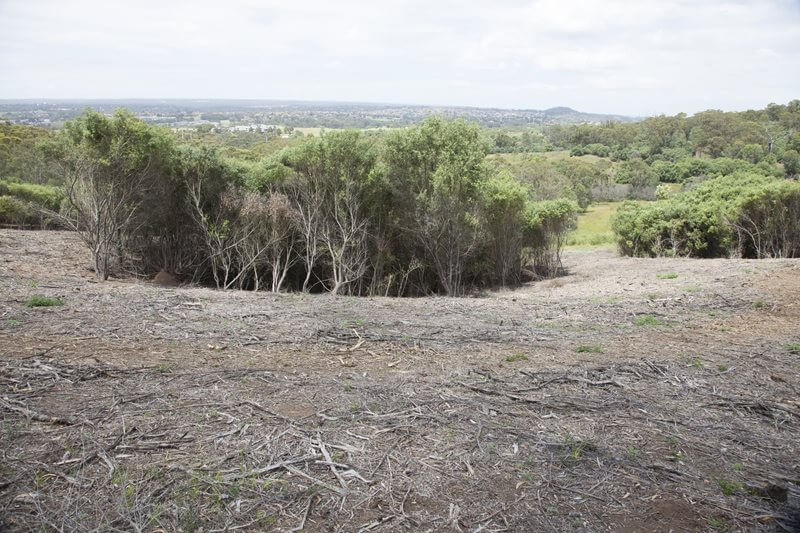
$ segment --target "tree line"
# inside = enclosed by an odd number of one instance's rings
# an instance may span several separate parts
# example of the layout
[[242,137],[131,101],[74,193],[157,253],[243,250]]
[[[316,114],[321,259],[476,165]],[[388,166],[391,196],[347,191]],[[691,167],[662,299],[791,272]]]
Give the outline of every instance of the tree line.
[[213,147],[181,145],[170,131],[146,124],[122,110],[110,117],[89,111],[40,144],[41,154],[58,180],[64,199],[59,209],[40,209],[61,225],[76,230],[91,251],[97,275],[104,279],[116,270],[146,277],[164,269],[184,279],[230,289],[327,291],[335,294],[408,296],[434,294],[457,296],[479,288],[516,285],[524,280],[555,275],[560,268],[560,250],[568,231],[574,226],[578,205],[566,199],[538,201],[527,187],[508,173],[496,172],[484,161],[489,149],[477,125],[431,117],[421,125],[376,136],[354,131],[332,131],[294,144],[257,161],[229,158]]
[[764,109],[739,112],[728,112],[709,110],[689,116],[683,113],[672,116],[658,116],[634,123],[617,123],[569,125],[554,125],[544,129],[543,134],[549,146],[570,150],[573,155],[591,154],[617,161],[641,160],[650,165],[658,165],[662,174],[670,181],[673,164],[682,163],[685,167],[687,158],[713,159],[722,157],[742,160],[755,164],[773,165],[779,163],[788,177],[800,174],[800,100],[793,100],[785,105],[771,104]]

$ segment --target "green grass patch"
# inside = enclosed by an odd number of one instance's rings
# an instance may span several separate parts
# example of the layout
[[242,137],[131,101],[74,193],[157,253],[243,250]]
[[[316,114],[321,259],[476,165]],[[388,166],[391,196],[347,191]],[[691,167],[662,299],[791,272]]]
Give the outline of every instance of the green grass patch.
[[515,353],[506,357],[506,362],[510,362],[527,361],[529,360],[528,356],[522,353]]
[[717,531],[724,532],[729,531],[729,527],[727,522],[723,518],[714,517],[709,519],[708,520],[708,526]]
[[668,272],[670,273],[657,274],[657,278],[661,280],[675,279],[678,278],[678,274],[674,272]]
[[792,343],[787,345],[786,344],[786,348],[789,352],[794,353],[800,353],[800,343]]
[[723,479],[719,479],[718,483],[724,495],[729,496],[734,495],[743,491],[744,486],[740,483]]
[[580,345],[574,350],[578,353],[603,353],[603,347],[597,343],[592,345]]
[[59,306],[63,305],[63,301],[58,298],[49,297],[41,295],[33,295],[24,302],[27,307],[48,307]]
[[666,325],[665,323],[656,317],[649,315],[645,315],[637,318],[634,322],[635,325],[640,326],[661,326]]
[[615,236],[611,228],[611,219],[622,202],[611,202],[593,205],[589,207],[585,213],[579,214],[576,228],[567,238],[567,246],[599,246],[615,243]]

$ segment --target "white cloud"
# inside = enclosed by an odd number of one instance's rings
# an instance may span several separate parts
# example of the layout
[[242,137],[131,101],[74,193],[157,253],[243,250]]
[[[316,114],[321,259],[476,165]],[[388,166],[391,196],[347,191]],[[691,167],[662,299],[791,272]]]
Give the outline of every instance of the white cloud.
[[589,111],[637,114],[692,112],[710,106],[729,109],[763,106],[770,101],[785,102],[800,95],[800,5],[790,0],[739,1],[727,0],[637,0],[442,1],[400,0],[389,3],[357,0],[291,2],[267,0],[120,1],[106,0],[0,0],[0,98],[49,97],[158,97],[283,98],[540,108],[564,104]]

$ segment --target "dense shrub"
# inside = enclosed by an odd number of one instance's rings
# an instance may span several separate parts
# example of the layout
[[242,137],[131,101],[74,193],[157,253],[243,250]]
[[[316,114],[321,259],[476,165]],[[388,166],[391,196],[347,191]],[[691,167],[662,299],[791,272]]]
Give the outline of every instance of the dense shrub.
[[649,204],[627,202],[620,207],[613,221],[613,229],[618,237],[618,247],[623,254],[638,256],[676,255],[698,257],[716,257],[737,255],[747,257],[796,257],[800,252],[800,227],[797,219],[800,214],[800,184],[748,172],[739,172],[731,175],[709,179],[675,196]]
[[661,160],[657,160],[651,164],[651,169],[661,183],[676,183],[684,180],[681,169],[677,163]]
[[576,228],[578,206],[574,202],[564,199],[559,199],[532,203],[528,205],[525,214],[526,253],[530,256],[530,264],[534,277],[541,278],[553,277],[561,273],[561,260],[560,253],[569,232]]
[[570,155],[572,156],[593,155],[601,157],[609,157],[611,153],[611,149],[607,146],[599,143],[593,143],[586,145],[573,147],[570,151]]
[[800,183],[780,180],[768,184],[758,190],[748,190],[741,200],[734,216],[728,220],[736,236],[736,254],[743,257],[800,257]]
[[0,180],[0,194],[12,196],[24,201],[30,202],[36,206],[54,210],[58,210],[63,199],[63,194],[59,188],[52,186],[40,185],[28,183],[17,183]]
[[616,178],[617,183],[625,184],[629,184],[634,188],[655,187],[658,183],[658,177],[648,165],[642,160],[637,158],[623,162],[619,167],[617,171]]
[[[70,124],[46,146],[49,160],[63,171],[66,195],[63,223],[79,233],[94,255],[97,274],[104,279],[117,269],[142,275],[164,270],[224,289],[319,290],[345,294],[459,295],[478,287],[519,284],[526,269],[543,278],[559,272],[561,247],[579,209],[573,200],[541,201],[511,173],[486,165],[488,146],[477,125],[433,118],[416,127],[395,131],[383,138],[354,131],[333,131],[301,141],[259,162],[228,158],[215,148],[178,146],[166,131],[147,125],[122,111],[111,117],[89,112]],[[593,167],[577,162],[564,167],[576,184],[591,183]],[[46,189],[27,186],[17,192],[47,204],[55,216],[56,198],[48,198]],[[7,210],[19,217],[19,205],[11,203]]]
[[6,195],[0,195],[0,224],[16,225],[23,226],[32,226],[40,224],[40,219],[37,213],[33,210],[29,204],[15,197]]
[[57,187],[15,182],[8,180],[0,180],[0,224],[5,224],[41,227],[47,225],[51,218],[44,214],[43,210],[58,210],[63,200],[63,194]]

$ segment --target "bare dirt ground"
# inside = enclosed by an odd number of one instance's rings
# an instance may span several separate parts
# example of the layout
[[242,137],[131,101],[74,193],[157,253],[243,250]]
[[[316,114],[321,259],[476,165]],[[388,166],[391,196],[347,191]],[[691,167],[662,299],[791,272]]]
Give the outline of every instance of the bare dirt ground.
[[[81,243],[69,233],[0,230],[0,530],[243,531],[793,531],[800,527],[800,354],[791,347],[800,341],[800,260],[622,259],[609,250],[566,252],[567,277],[473,298],[390,299],[216,291],[197,287],[163,288],[138,280],[95,281]],[[33,294],[59,297],[64,306],[32,309],[23,304]]]

